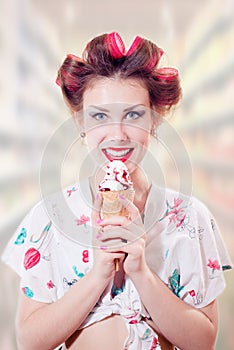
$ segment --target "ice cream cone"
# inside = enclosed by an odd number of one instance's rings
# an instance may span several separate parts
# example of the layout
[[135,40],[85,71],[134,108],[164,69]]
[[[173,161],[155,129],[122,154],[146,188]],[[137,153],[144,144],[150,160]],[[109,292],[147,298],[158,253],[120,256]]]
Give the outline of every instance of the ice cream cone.
[[128,217],[129,215],[127,208],[124,207],[119,199],[120,194],[130,201],[133,202],[135,192],[134,189],[125,189],[127,190],[114,191],[110,191],[100,192],[102,196],[103,200],[101,215],[102,219],[107,218],[113,216],[124,216]]
[[[103,199],[102,207],[100,215],[103,220],[112,216],[122,216],[129,217],[129,213],[127,209],[123,205],[118,196],[122,196],[132,202],[134,198],[135,193],[132,182],[130,178],[128,170],[125,164],[119,160],[114,160],[106,166],[106,173],[104,178],[99,185],[99,192]],[[119,258],[114,259],[115,267],[115,271],[119,271]]]

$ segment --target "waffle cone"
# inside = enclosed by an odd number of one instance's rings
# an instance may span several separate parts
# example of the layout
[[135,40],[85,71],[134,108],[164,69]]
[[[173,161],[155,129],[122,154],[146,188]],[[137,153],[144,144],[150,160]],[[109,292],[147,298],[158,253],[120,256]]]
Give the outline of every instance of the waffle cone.
[[102,210],[101,211],[101,215],[103,219],[106,218],[113,216],[124,216],[128,217],[130,215],[129,214],[126,208],[124,207],[119,199],[119,195],[121,195],[132,202],[133,202],[135,191],[132,189],[126,189],[128,190],[112,191],[102,191],[100,192],[102,196],[103,200]]

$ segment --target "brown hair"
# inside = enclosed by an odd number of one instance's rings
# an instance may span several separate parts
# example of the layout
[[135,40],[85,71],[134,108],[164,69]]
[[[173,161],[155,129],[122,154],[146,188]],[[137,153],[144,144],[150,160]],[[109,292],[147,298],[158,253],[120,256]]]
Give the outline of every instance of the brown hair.
[[116,32],[108,34],[104,34],[96,37],[88,43],[83,53],[82,58],[69,54],[64,61],[58,72],[58,76],[56,81],[61,87],[64,98],[72,113],[80,111],[82,107],[83,94],[86,88],[96,79],[103,77],[126,79],[137,79],[144,83],[148,91],[152,108],[161,114],[165,114],[170,108],[178,103],[181,97],[181,89],[177,70],[173,68],[158,68],[158,64],[163,53],[162,49],[150,41],[137,36],[126,53],[122,38]]

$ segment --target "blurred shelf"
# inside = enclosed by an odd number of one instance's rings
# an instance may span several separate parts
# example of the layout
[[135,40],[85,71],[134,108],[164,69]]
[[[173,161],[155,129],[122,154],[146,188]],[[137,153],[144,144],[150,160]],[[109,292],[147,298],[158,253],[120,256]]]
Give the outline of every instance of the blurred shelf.
[[228,31],[233,24],[233,17],[231,13],[227,13],[229,14],[224,15],[219,18],[214,22],[209,22],[209,28],[205,31],[203,28],[202,34],[200,39],[196,44],[191,47],[191,49],[186,58],[185,61],[183,61],[181,65],[182,69],[181,68],[182,73],[191,68],[191,62],[194,62],[199,56],[204,54],[204,51],[210,43],[214,37],[218,34],[224,33]]
[[186,125],[180,126],[179,129],[180,133],[187,133],[185,132],[191,133],[189,134],[194,133],[198,131],[202,131],[206,133],[209,131],[222,127],[223,127],[230,124],[234,126],[234,116],[233,111],[226,111],[221,115],[219,114],[215,116],[207,116],[207,115],[202,118],[201,117],[197,120],[192,121]]
[[192,156],[192,165],[193,165],[204,170],[208,173],[213,173],[215,172],[229,175],[229,176],[234,178],[234,162],[230,160],[230,162],[225,161],[221,160],[220,161],[216,159],[215,160],[211,159],[207,159],[195,157],[193,158]]
[[206,195],[204,193],[200,193],[199,190],[194,193],[196,197],[200,199],[201,201],[205,203],[210,210],[217,219],[217,221],[221,220],[233,224],[233,217],[234,219],[233,211],[231,208],[226,206],[222,203],[218,203],[210,198],[208,199]]
[[4,130],[0,130],[0,145],[3,146],[13,146],[21,144],[28,145],[33,145],[44,144],[46,140],[46,135],[34,134],[32,135],[24,134],[20,131],[15,133],[13,133],[10,131]]
[[32,169],[28,170],[28,166],[26,169],[24,168],[20,170],[19,168],[17,171],[18,172],[11,171],[7,172],[9,173],[1,174],[0,181],[0,187],[5,187],[5,189],[13,184],[16,186],[20,185],[21,180],[26,182],[28,178],[31,181],[29,182],[34,182],[35,178],[37,178],[39,173],[38,168],[33,170]]
[[[0,130],[0,145],[2,148],[6,147],[7,149],[14,146],[18,147],[20,146],[37,148],[39,145],[39,150],[44,148],[57,131],[58,133],[58,128],[56,127],[52,130],[48,129],[42,133],[41,131],[37,132],[36,128],[33,128],[34,133],[28,134],[23,133],[23,130],[20,130],[13,132],[9,130],[5,129]],[[69,130],[64,130],[63,139],[59,141],[57,137],[56,142],[53,142],[54,151],[57,153],[59,149],[63,149],[63,147],[70,139],[76,135],[76,132],[70,133],[69,135]],[[80,137],[77,130],[77,139]],[[77,140],[72,139],[72,143]],[[27,150],[30,151],[30,149]]]
[[36,202],[37,201],[32,199],[25,202],[25,198],[23,201],[23,205],[18,205],[15,209],[10,211],[10,216],[9,214],[1,220],[0,229],[0,235],[1,239],[4,239],[4,236],[8,236],[13,234],[12,230],[13,228],[13,231],[16,230],[20,222],[27,213],[33,206]]
[[200,79],[199,80],[198,84],[189,91],[188,92],[188,88],[185,93],[183,99],[183,104],[185,108],[189,108],[189,107],[193,102],[197,100],[198,96],[202,94],[206,91],[218,90],[223,87],[223,86],[230,78],[234,76],[234,58],[231,59],[229,63],[225,65],[220,67],[220,68],[216,73],[206,77],[204,80]]

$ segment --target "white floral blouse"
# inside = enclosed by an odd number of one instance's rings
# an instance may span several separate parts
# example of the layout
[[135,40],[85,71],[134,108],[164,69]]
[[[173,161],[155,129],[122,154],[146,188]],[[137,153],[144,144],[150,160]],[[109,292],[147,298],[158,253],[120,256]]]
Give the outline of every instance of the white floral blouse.
[[[147,235],[146,250],[146,260],[152,271],[157,274],[173,293],[187,303],[197,308],[204,307],[214,300],[225,288],[225,283],[223,271],[233,267],[214,219],[205,205],[195,198],[186,196],[170,189],[165,189],[152,185],[146,205],[143,220]],[[32,209],[24,219],[9,242],[2,257],[3,261],[11,266],[21,277],[21,290],[28,297],[40,302],[51,303],[59,299],[92,268],[93,258],[91,217],[92,199],[88,181],[72,186],[60,193],[48,196],[36,205]],[[120,314],[125,321],[128,332],[128,336],[125,342],[124,349],[134,350],[138,349],[145,350],[160,349],[157,334],[145,321],[150,317],[141,303],[138,293],[129,277],[126,277],[122,289],[117,289],[112,284],[106,289],[101,298],[80,328],[83,328],[112,314]]]

